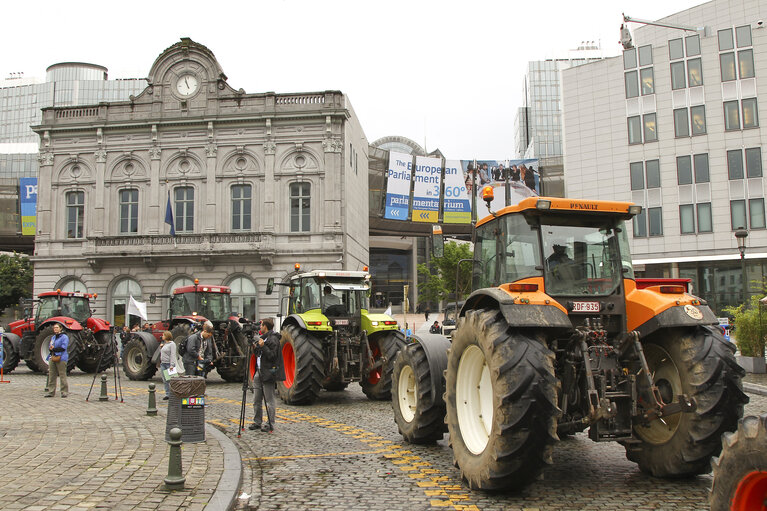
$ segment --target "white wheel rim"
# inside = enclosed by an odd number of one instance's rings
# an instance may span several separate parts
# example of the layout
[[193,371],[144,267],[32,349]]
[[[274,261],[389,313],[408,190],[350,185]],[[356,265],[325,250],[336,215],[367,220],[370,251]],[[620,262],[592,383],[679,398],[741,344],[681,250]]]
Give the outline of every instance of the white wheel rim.
[[41,353],[42,361],[47,365],[49,365],[48,357],[50,353],[50,341],[53,336],[49,334],[45,339],[41,345],[40,349]]
[[482,350],[476,346],[469,346],[461,356],[456,376],[456,409],[459,428],[464,444],[475,455],[481,454],[487,446],[492,425],[494,412],[493,407],[492,386],[489,370]]
[[409,423],[415,418],[417,403],[416,384],[414,374],[410,366],[406,365],[402,369],[399,375],[398,386],[398,398],[400,412],[404,420]]

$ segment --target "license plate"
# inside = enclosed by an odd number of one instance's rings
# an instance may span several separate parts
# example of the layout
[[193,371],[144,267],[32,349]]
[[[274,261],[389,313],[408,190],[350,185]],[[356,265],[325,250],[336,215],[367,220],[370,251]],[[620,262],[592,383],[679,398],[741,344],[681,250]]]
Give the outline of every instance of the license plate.
[[575,312],[600,312],[600,306],[599,302],[591,302],[579,301],[577,302],[573,302],[573,306],[572,311]]
[[338,325],[345,326],[349,325],[349,320],[347,319],[338,319],[334,321],[335,325]]

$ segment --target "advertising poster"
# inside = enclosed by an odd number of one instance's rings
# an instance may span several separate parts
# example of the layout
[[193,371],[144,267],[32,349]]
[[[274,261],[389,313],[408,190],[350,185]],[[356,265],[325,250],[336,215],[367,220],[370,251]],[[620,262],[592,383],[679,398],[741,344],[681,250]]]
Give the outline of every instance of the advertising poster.
[[[506,206],[506,179],[509,178],[510,198],[510,205],[516,204],[524,198],[539,195],[540,185],[540,178],[538,172],[538,159],[521,159],[519,160],[461,160],[466,185],[470,192],[477,194],[477,215],[481,218],[487,213],[485,204],[482,200],[482,188],[490,184],[494,190],[494,199],[490,206],[494,212]],[[477,190],[471,190],[473,175],[475,179]]]
[[465,182],[465,177],[459,160],[447,160],[445,166],[445,187],[443,201],[443,223],[465,223],[467,224],[471,222],[471,203],[469,194]]
[[37,195],[37,178],[19,178],[20,194],[20,205],[21,213],[22,235],[36,235],[36,217]]
[[439,219],[439,209],[441,185],[442,163],[442,159],[420,156],[416,156],[415,163],[415,171],[413,177],[414,182],[413,203],[412,221],[417,222],[427,222],[436,223]]
[[412,166],[412,156],[408,154],[393,152],[389,152],[389,164],[387,172],[387,185],[384,218],[404,221],[408,220],[410,189]]

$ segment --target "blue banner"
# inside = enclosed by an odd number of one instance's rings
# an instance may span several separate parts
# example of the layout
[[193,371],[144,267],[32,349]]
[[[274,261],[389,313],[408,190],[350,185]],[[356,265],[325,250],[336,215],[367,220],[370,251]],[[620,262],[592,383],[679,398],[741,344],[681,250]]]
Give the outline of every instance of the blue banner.
[[410,196],[410,186],[412,175],[412,156],[408,154],[393,152],[389,152],[389,165],[387,175],[387,188],[384,218],[404,221],[408,220]]
[[19,178],[20,194],[20,202],[22,229],[22,235],[36,235],[36,222],[37,194],[38,182],[37,178]]

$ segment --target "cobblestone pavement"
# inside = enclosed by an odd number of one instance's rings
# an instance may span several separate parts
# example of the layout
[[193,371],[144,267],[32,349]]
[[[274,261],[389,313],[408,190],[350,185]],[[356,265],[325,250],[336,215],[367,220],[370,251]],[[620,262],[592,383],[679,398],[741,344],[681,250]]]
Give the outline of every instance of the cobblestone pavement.
[[[186,480],[184,490],[172,492],[162,489],[168,469],[168,446],[165,442],[165,415],[150,417],[146,415],[148,386],[146,382],[123,382],[125,404],[118,401],[98,402],[100,381],[96,382],[89,402],[85,401],[93,376],[74,371],[69,379],[70,395],[66,398],[43,399],[45,376],[33,373],[23,364],[5,378],[12,382],[0,384],[0,505],[3,510],[82,510],[91,509],[130,510],[199,510],[204,509],[219,484],[223,470],[223,455],[219,442],[209,437],[205,443],[184,444],[182,448],[182,464]],[[114,392],[111,379],[108,390]]]

